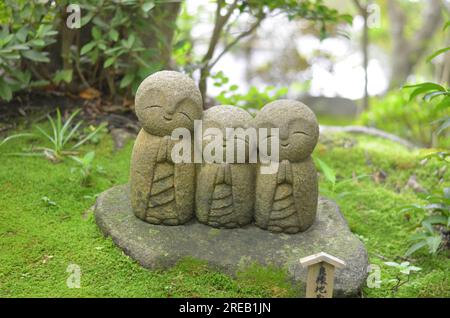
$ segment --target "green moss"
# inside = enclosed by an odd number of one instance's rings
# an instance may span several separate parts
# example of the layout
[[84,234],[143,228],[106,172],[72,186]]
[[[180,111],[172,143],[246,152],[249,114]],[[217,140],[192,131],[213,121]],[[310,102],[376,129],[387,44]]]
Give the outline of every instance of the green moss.
[[[98,145],[85,147],[83,151],[96,150],[95,163],[104,167],[105,174],[95,173],[91,187],[80,187],[80,177],[71,173],[72,161],[67,160],[59,164],[53,164],[41,158],[33,157],[12,157],[4,154],[19,151],[29,143],[23,140],[12,141],[0,147],[1,158],[0,181],[0,297],[109,297],[277,297],[294,295],[294,290],[287,281],[284,272],[258,266],[250,266],[233,278],[207,267],[204,263],[190,259],[184,260],[168,271],[150,271],[143,268],[116,248],[111,239],[103,237],[96,225],[90,207],[95,203],[95,195],[115,185],[127,182],[132,143],[113,155],[111,139],[106,137]],[[397,294],[392,294],[388,280],[395,277],[397,271],[382,264],[386,260],[399,260],[408,247],[408,238],[415,230],[422,216],[418,213],[400,213],[397,208],[402,205],[420,202],[419,196],[404,187],[410,175],[415,173],[420,184],[428,190],[436,186],[438,177],[433,176],[437,166],[433,161],[424,166],[419,165],[416,154],[389,142],[372,138],[343,136],[353,141],[352,148],[344,148],[341,142],[334,142],[320,145],[315,152],[337,171],[338,183],[334,191],[321,179],[322,190],[338,202],[353,231],[364,240],[369,252],[370,262],[381,266],[383,283],[379,289],[364,288],[364,294],[369,297],[402,296],[411,297],[450,296],[450,263],[446,254],[431,257],[425,254],[419,254],[410,262],[423,269],[412,276],[409,282],[400,288]],[[70,274],[66,270],[70,264],[77,264],[81,270],[81,289],[69,289],[65,283]],[[370,177],[356,178],[352,181],[352,176],[370,175],[382,169],[388,177],[382,182],[377,183]],[[57,206],[48,206],[42,200],[43,195],[56,202]]]

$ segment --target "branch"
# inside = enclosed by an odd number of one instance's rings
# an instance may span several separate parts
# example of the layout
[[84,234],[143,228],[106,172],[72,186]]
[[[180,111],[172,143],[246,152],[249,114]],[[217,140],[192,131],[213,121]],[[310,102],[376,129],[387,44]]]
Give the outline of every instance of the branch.
[[235,0],[229,8],[227,12],[223,17],[220,12],[223,7],[223,0],[219,0],[217,4],[216,12],[215,17],[215,23],[213,31],[207,52],[202,60],[206,68],[210,59],[213,57],[216,46],[219,40],[224,26],[237,6],[239,0]]
[[256,21],[248,30],[243,32],[240,34],[235,38],[227,45],[225,47],[221,53],[209,64],[209,68],[212,68],[220,59],[223,55],[227,52],[243,38],[253,33],[253,32],[261,23],[264,18],[264,14],[261,14]]
[[365,11],[367,11],[367,8],[362,6],[361,3],[357,0],[353,0],[354,5],[357,7],[358,11],[360,11],[360,14]]
[[417,149],[418,146],[402,138],[397,136],[375,128],[362,126],[334,126],[320,125],[320,134],[343,132],[347,133],[364,134],[373,136],[389,140],[396,143],[400,144],[410,149]]

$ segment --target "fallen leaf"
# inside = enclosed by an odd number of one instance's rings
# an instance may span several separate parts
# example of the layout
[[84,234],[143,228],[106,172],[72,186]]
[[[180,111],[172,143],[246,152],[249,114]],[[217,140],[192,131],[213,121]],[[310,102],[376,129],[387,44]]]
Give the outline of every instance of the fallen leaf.
[[79,93],[79,97],[80,97],[86,100],[90,100],[95,99],[100,97],[101,93],[97,90],[93,88],[88,88]]

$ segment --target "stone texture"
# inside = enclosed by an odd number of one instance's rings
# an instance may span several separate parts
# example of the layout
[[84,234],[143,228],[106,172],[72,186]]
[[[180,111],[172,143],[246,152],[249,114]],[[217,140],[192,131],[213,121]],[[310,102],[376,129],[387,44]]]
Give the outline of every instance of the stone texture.
[[[213,107],[204,112],[202,126],[203,134],[206,138],[202,139],[203,149],[207,149],[208,144],[213,143],[216,138],[221,138],[222,145],[219,144],[219,148],[222,152],[222,156],[218,155],[215,162],[208,161],[198,165],[196,177],[196,216],[199,222],[215,227],[236,228],[252,222],[255,191],[255,165],[248,163],[249,155],[249,142],[244,143],[245,147],[239,151],[245,150],[244,163],[237,163],[238,151],[237,143],[233,136],[227,134],[226,128],[241,128],[245,129],[251,127],[253,119],[251,115],[242,109],[232,106],[222,105]],[[234,155],[229,162],[226,155],[227,136],[234,146]],[[211,136],[208,130],[212,128],[220,130],[220,134],[214,132]]]
[[130,203],[130,194],[129,185],[122,185],[109,189],[98,197],[95,209],[96,222],[105,235],[111,236],[114,242],[127,254],[136,260],[143,266],[150,269],[166,269],[185,257],[191,257],[206,261],[211,266],[232,275],[241,270],[245,270],[246,266],[255,262],[264,266],[270,265],[282,268],[287,272],[288,278],[292,281],[300,296],[304,295],[306,275],[306,269],[299,264],[299,258],[323,251],[346,261],[346,267],[337,270],[335,281],[335,297],[356,296],[365,281],[368,262],[367,254],[361,241],[353,235],[335,203],[322,197],[319,201],[317,217],[313,225],[305,232],[290,235],[284,234],[274,234],[251,225],[235,229],[215,229],[193,220],[182,226],[172,227],[145,223],[134,216]]
[[292,100],[277,100],[264,106],[255,117],[257,128],[279,128],[279,161],[278,172],[271,174],[262,174],[261,170],[257,167],[256,186],[255,213],[256,225],[272,232],[296,233],[307,229],[313,224],[317,210],[318,194],[318,186],[317,173],[311,155],[318,140],[319,130],[317,120],[313,112],[305,105],[300,102]]
[[200,119],[202,115],[202,101],[200,92],[192,79],[185,75],[174,71],[162,71],[153,74],[146,78],[140,85],[137,91],[135,105],[136,114],[143,129],[139,132],[134,145],[131,161],[130,181],[131,187],[131,203],[136,216],[147,222],[156,224],[175,225],[182,224],[191,219],[194,213],[195,179],[195,165],[191,163],[173,163],[171,156],[171,151],[175,143],[169,138],[175,128],[185,128],[192,132],[194,127],[194,120]]

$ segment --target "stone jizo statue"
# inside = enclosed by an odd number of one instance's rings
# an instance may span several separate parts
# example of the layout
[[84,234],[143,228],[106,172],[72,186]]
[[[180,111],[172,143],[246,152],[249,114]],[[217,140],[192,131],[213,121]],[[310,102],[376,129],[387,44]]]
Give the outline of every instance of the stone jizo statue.
[[[203,136],[202,141],[204,150],[216,138],[222,138],[223,148],[222,155],[217,161],[208,163],[203,157],[203,163],[197,166],[196,201],[196,215],[199,222],[215,227],[233,228],[243,226],[250,223],[253,218],[253,209],[255,189],[254,185],[255,179],[254,169],[256,164],[249,164],[249,152],[257,149],[249,149],[250,145],[249,139],[238,141],[235,136],[227,133],[226,128],[238,128],[247,129],[252,125],[253,117],[247,112],[239,107],[222,105],[212,107],[203,113]],[[234,156],[226,157],[226,144],[227,140],[232,142],[228,145],[234,145]],[[243,163],[238,163],[238,142],[242,142],[245,152],[242,156]],[[210,129],[212,128],[220,131],[220,136]]]
[[259,168],[255,169],[257,173],[256,180],[255,220],[258,227],[274,232],[295,233],[306,230],[313,224],[316,215],[318,199],[318,186],[317,173],[311,155],[318,141],[319,131],[317,120],[313,112],[303,103],[293,100],[277,100],[264,106],[255,117],[257,128],[279,128],[279,161],[278,172],[273,174],[261,174]]
[[149,76],[142,82],[137,91],[135,101],[136,114],[142,127],[136,139],[132,154],[130,179],[132,208],[136,216],[145,221],[153,224],[178,225],[187,222],[194,214],[195,182],[195,163],[180,163],[174,164],[171,158],[171,150],[175,142],[170,139],[173,129],[182,127],[193,131],[194,121],[202,118],[202,101],[201,94],[194,81],[189,77],[178,72],[170,71],[161,71]]

